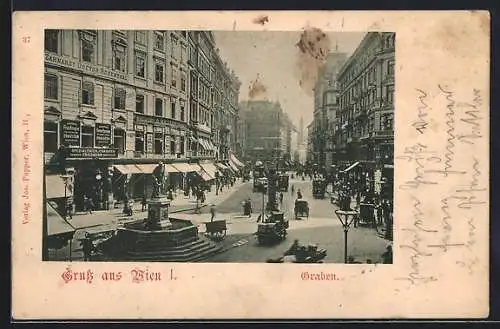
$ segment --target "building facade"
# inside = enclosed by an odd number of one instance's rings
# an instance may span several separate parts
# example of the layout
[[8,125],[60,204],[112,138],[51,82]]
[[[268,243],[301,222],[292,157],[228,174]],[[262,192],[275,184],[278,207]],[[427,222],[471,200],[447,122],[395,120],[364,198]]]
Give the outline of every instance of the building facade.
[[385,177],[391,187],[393,175],[394,135],[395,46],[395,33],[379,33],[371,32],[366,35],[357,48],[338,74],[338,83],[340,90],[340,110],[336,118],[336,124],[338,128],[335,135],[335,157],[343,166],[356,161],[360,162],[363,176],[375,190],[380,189],[380,177]]
[[[215,153],[209,142],[203,142],[207,146],[201,154],[192,146],[193,136],[193,122],[207,125],[205,137],[211,142],[212,133],[211,104],[210,91],[204,91],[200,102],[200,80],[206,82],[204,72],[192,63],[192,57],[203,53],[198,43],[193,50],[191,39],[186,31],[120,30],[45,30],[44,122],[44,148],[46,172],[54,181],[61,172],[66,174],[64,192],[65,196],[73,196],[73,202],[76,208],[82,208],[85,196],[94,199],[97,207],[106,208],[117,199],[124,199],[128,193],[131,197],[150,194],[152,181],[149,174],[159,161],[166,163],[170,181],[169,185],[184,186],[190,163],[205,158],[214,159]],[[194,84],[191,74],[194,70],[201,75]],[[51,186],[57,186],[56,181],[47,183]]]
[[337,74],[347,59],[347,54],[336,52],[328,55],[324,64],[319,70],[317,80],[314,89],[313,138],[313,147],[315,156],[314,161],[319,167],[328,168],[334,164],[333,153],[333,140],[335,127],[333,123],[336,113],[339,109],[338,95],[339,93],[337,82]]
[[290,161],[292,156],[291,151],[291,139],[292,133],[295,129],[289,118],[283,110],[280,103],[266,100],[242,101],[239,107],[242,120],[244,124],[245,137],[243,139],[245,144],[244,157],[243,159],[248,162],[254,163],[259,160],[265,162],[275,162],[279,159],[283,164],[287,161]]

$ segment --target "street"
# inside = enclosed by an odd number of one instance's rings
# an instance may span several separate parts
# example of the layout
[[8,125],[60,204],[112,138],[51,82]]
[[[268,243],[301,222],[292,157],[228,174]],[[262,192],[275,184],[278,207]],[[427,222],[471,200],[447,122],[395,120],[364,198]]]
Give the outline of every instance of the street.
[[[310,218],[295,220],[293,210],[295,198],[290,192],[284,194],[284,204],[283,209],[290,222],[289,234],[286,240],[275,245],[260,246],[254,234],[257,229],[257,218],[262,208],[262,193],[252,193],[252,182],[247,182],[225,200],[216,206],[217,211],[216,219],[225,219],[228,223],[228,231],[226,239],[222,241],[225,251],[203,261],[206,262],[265,262],[267,258],[279,257],[288,249],[295,239],[299,239],[300,243],[305,245],[313,243],[327,250],[326,263],[344,263],[344,236],[342,227],[334,212],[337,207],[331,204],[327,194],[324,199],[314,199],[312,195],[312,185],[310,180],[296,180],[290,180],[290,191],[293,184],[295,188],[295,193],[300,189],[304,198],[309,201],[310,211]],[[387,241],[377,236],[374,229],[359,227],[350,229],[348,239],[348,254],[358,261],[364,262],[369,259],[374,262],[378,262],[387,245]],[[251,218],[242,216],[242,208],[241,201],[249,197],[251,198],[254,213]],[[208,207],[203,209],[202,214],[189,216],[192,220],[201,222],[210,220]],[[203,231],[203,224],[199,229]]]

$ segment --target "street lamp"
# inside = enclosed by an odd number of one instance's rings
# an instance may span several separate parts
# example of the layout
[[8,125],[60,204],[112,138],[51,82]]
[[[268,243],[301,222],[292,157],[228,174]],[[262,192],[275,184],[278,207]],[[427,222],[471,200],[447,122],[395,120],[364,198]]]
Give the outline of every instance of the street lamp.
[[67,220],[68,204],[67,195],[67,191],[69,183],[69,178],[71,178],[71,175],[61,175],[60,177],[63,179],[65,188],[64,191],[64,219]]
[[350,228],[351,225],[358,214],[358,212],[356,211],[348,210],[350,211],[340,210],[335,210],[335,213],[337,216],[342,225],[344,232],[344,260],[347,265],[348,261],[347,244],[348,238],[348,232]]

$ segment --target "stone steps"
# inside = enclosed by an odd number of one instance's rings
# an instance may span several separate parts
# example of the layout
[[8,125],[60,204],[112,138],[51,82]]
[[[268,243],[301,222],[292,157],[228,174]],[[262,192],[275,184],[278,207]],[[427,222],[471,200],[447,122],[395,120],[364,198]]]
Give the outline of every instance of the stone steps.
[[172,248],[143,251],[127,251],[123,257],[124,259],[132,261],[158,261],[181,262],[186,262],[202,260],[221,250],[223,247],[205,238],[199,238],[199,240],[190,242],[183,245]]

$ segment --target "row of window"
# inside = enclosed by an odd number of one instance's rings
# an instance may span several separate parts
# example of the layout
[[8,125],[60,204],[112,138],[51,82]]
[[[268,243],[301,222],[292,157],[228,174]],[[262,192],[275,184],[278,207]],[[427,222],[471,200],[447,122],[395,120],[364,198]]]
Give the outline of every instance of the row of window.
[[[169,135],[162,133],[146,133],[142,131],[135,131],[135,144],[134,151],[143,153],[164,154],[169,154],[174,155],[178,153],[184,154],[185,150],[185,137],[182,136],[177,140],[175,135]],[[57,152],[59,145],[59,132],[57,123],[46,121],[44,124],[44,152],[54,153]],[[80,147],[95,147],[95,128],[91,126],[81,126]],[[116,127],[113,131],[113,144],[109,146],[117,149],[119,154],[124,154],[126,147],[126,134],[124,130]],[[170,146],[166,150],[165,146]]]
[[[58,85],[58,76],[50,74],[45,74],[44,95],[45,99],[55,100],[59,100]],[[83,81],[81,91],[81,104],[91,106],[95,105],[95,98],[94,94],[95,92],[94,83],[89,81]],[[113,109],[126,110],[126,100],[127,94],[125,89],[121,88],[114,88]],[[177,101],[172,100],[170,104],[170,118],[182,121],[185,121],[186,117],[185,112],[185,106],[182,102],[179,107],[179,113],[177,113]],[[162,98],[155,98],[155,106],[154,115],[164,117],[166,116],[164,101]],[[136,98],[135,112],[140,113],[145,113],[145,96],[137,93]]]

